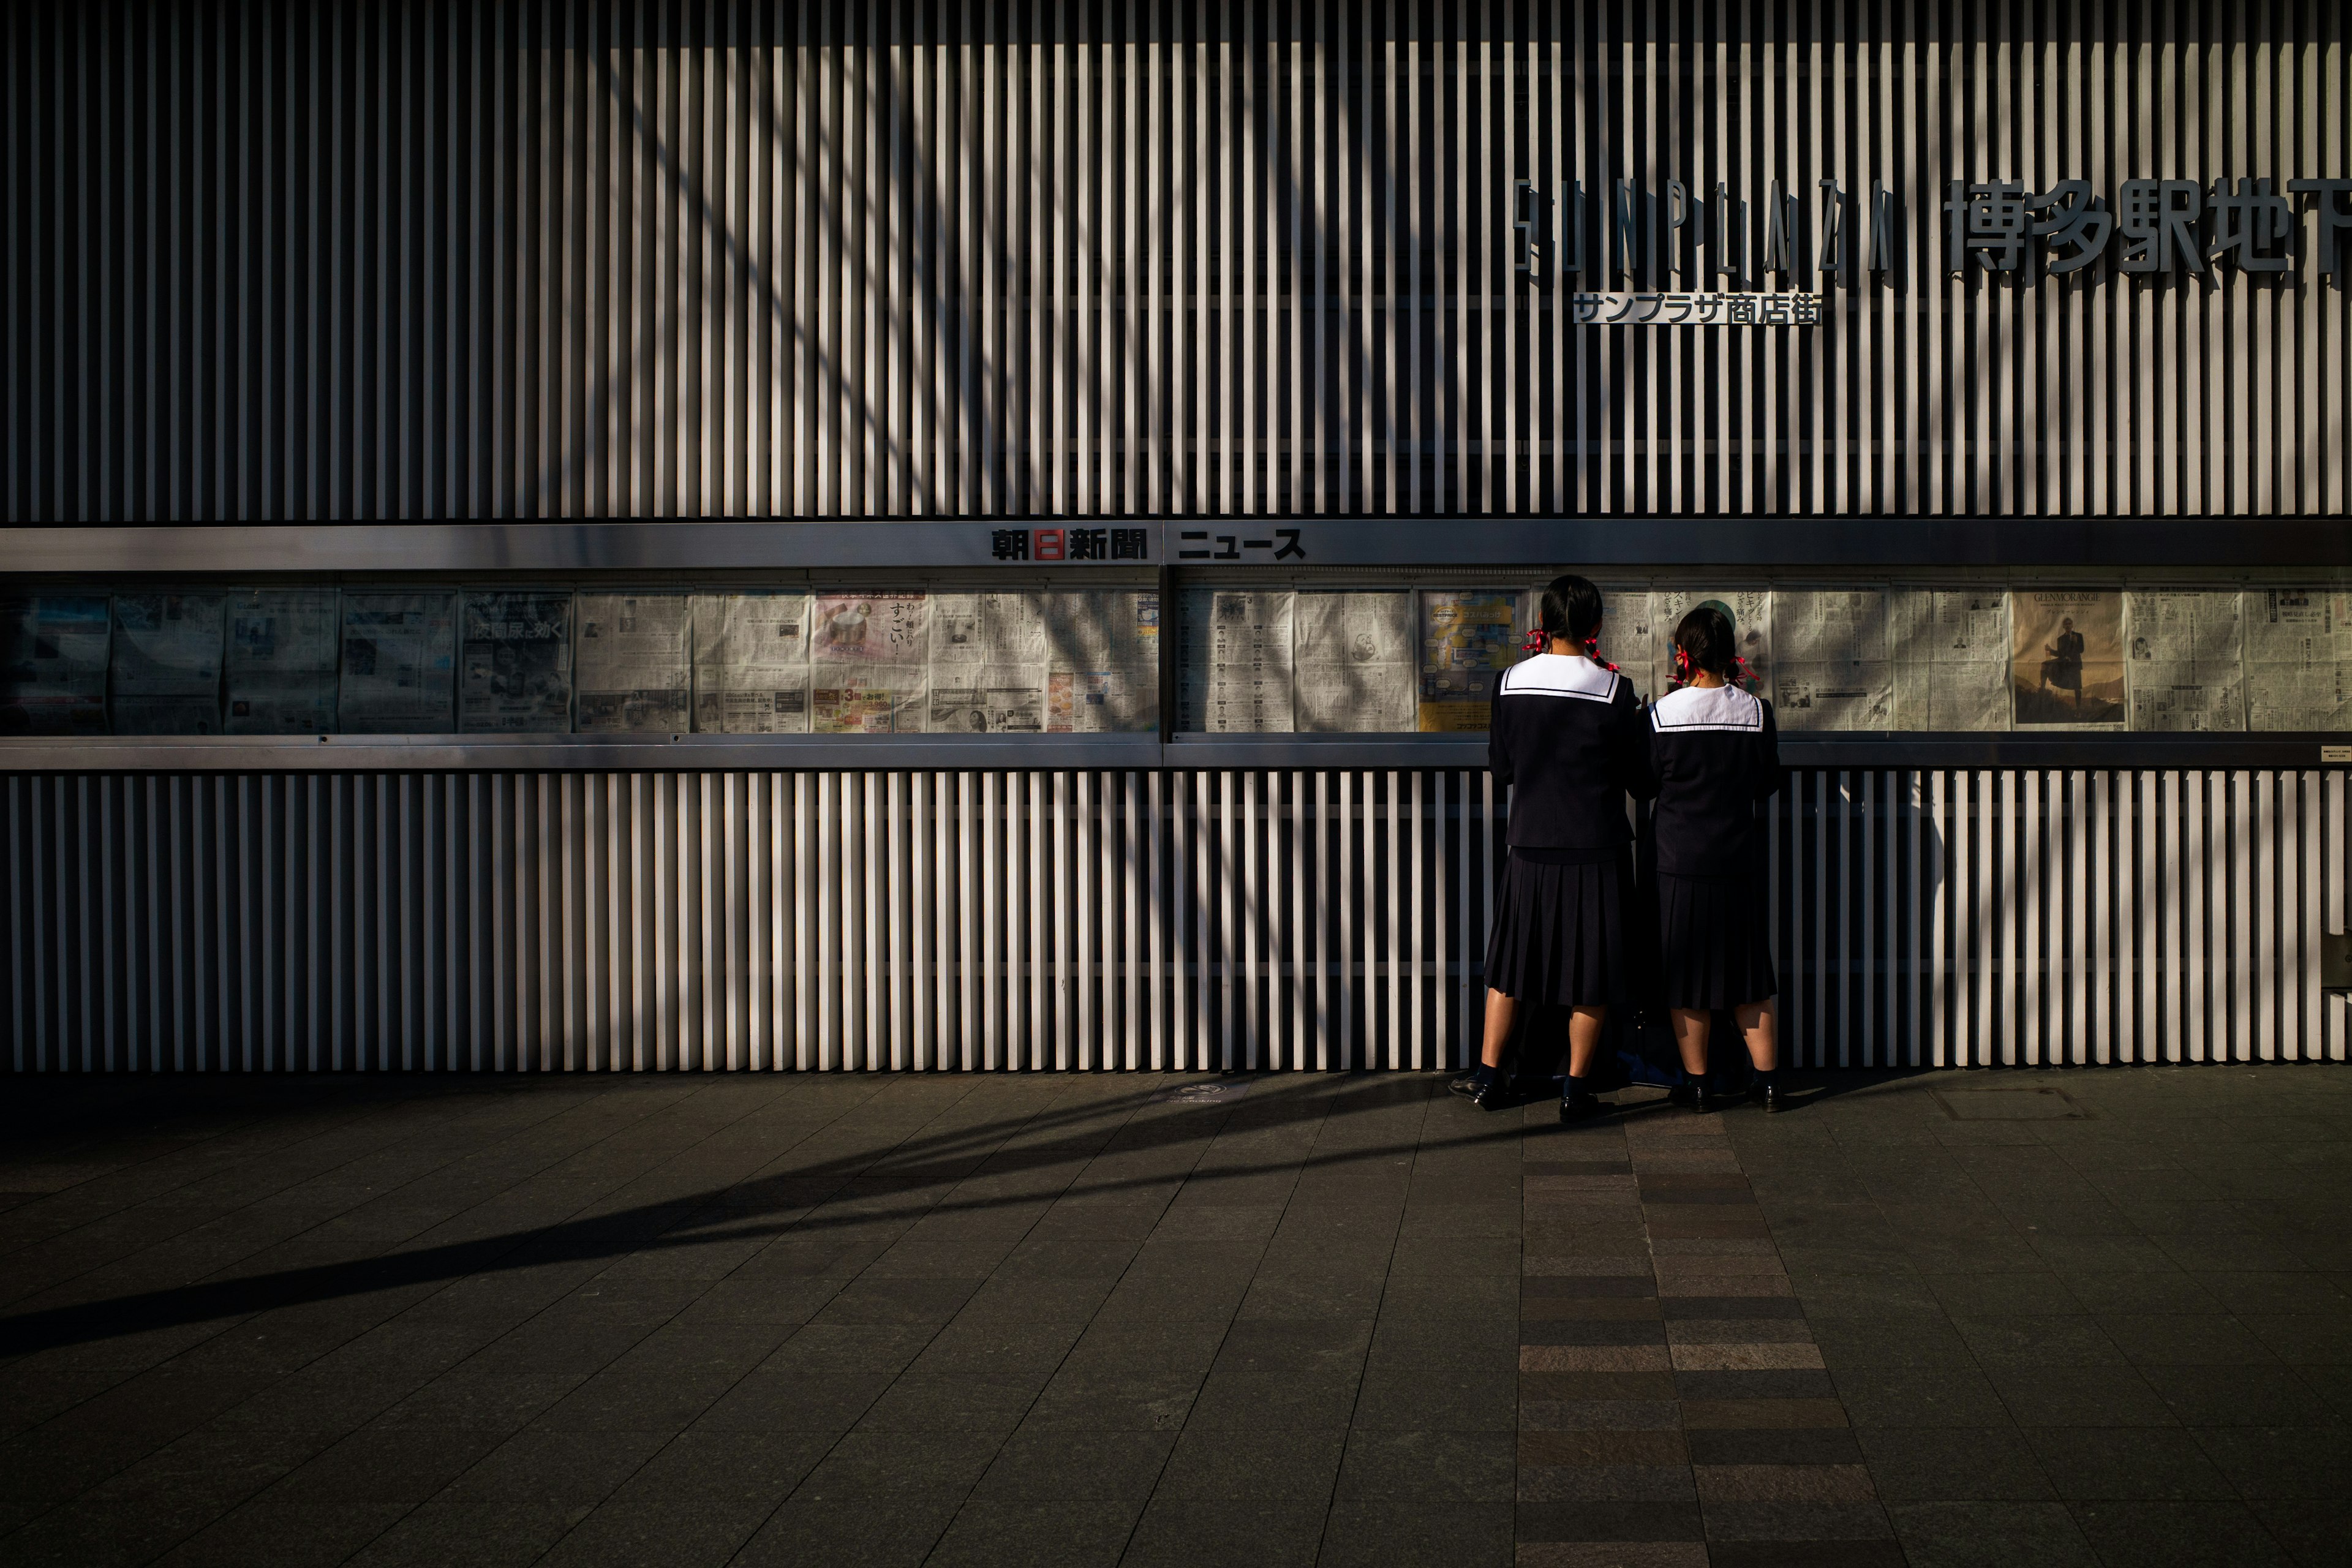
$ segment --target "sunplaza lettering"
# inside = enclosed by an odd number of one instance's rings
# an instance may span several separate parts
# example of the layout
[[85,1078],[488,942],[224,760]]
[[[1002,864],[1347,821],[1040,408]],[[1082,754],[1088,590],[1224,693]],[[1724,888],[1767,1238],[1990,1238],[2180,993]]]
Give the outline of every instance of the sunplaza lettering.
[[[1719,182],[1709,197],[1675,178],[1655,187],[1620,178],[1593,192],[1571,179],[1547,190],[1528,179],[1513,181],[1509,215],[1515,272],[1536,281],[1555,277],[1576,283],[1574,321],[1591,325],[1805,325],[1794,317],[1764,319],[1761,306],[1818,279],[1822,291],[1894,281],[1906,274],[1911,220],[1900,194],[1874,180],[1865,194],[1822,178],[1810,194],[1772,180],[1757,213],[1746,198]],[[2060,178],[2042,191],[2008,178],[1948,181],[1933,231],[1947,274],[2026,280],[2110,270],[2115,276],[2152,280],[2192,277],[2217,286],[2225,271],[2277,278],[2306,268],[2345,289],[2352,270],[2352,178],[2255,178],[2226,176],[2210,180],[2128,179],[2105,195],[2084,178]],[[1683,301],[1725,301],[1716,313]]]

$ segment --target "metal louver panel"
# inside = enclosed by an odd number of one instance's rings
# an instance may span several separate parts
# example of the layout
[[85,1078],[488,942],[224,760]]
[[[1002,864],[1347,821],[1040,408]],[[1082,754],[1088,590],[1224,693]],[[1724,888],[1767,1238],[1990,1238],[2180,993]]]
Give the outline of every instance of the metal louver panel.
[[[1491,879],[1506,827],[1484,771],[1299,771],[8,775],[0,784],[6,837],[5,1026],[16,1070],[1316,1069],[1456,1065],[1476,1041]],[[2318,935],[2345,921],[2347,774],[2326,772],[1798,772],[1772,809],[1772,924],[1791,1060],[1812,1067],[2344,1059],[2344,999],[2320,992]]]
[[[2107,270],[2011,285],[1946,277],[1938,214],[1948,179],[2185,180],[2352,175],[2352,79],[2343,6],[2322,0],[2118,0],[2085,7],[1898,1],[1872,7],[1718,0],[1664,6],[1175,0],[1129,5],[619,2],[138,5],[10,5],[0,24],[0,517],[30,521],[1233,513],[2344,515],[2352,332],[2346,292],[2312,276],[2148,287]],[[1888,282],[1832,292],[1824,325],[1802,333],[1648,331],[1570,325],[1568,282],[1514,279],[1507,207],[1514,178],[1738,192],[1760,236],[1768,191],[1895,191],[1904,237]]]

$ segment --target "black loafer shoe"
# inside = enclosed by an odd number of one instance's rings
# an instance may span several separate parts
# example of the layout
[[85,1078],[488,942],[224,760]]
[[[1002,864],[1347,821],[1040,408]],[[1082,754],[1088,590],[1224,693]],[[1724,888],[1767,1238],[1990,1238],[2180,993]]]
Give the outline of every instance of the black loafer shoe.
[[1449,1093],[1466,1099],[1474,1099],[1478,1095],[1480,1087],[1474,1074],[1465,1072],[1453,1079],[1448,1084]]
[[1685,1082],[1670,1087],[1667,1098],[1670,1103],[1680,1106],[1689,1107],[1697,1103],[1702,1090],[1700,1085]]
[[1751,1097],[1767,1113],[1777,1113],[1786,1109],[1786,1101],[1780,1086],[1775,1083],[1757,1087],[1752,1092]]
[[1563,1097],[1559,1102],[1559,1118],[1563,1124],[1572,1124],[1587,1121],[1602,1114],[1612,1108],[1591,1094],[1570,1097]]
[[1519,1098],[1508,1079],[1498,1078],[1472,1096],[1472,1103],[1482,1110],[1491,1112],[1503,1110],[1518,1103]]

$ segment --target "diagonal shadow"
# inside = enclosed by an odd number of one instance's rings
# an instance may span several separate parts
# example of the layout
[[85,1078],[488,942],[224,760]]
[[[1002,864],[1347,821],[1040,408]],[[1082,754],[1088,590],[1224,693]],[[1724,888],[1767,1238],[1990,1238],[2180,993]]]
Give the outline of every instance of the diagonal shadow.
[[[584,1218],[383,1256],[159,1289],[0,1317],[0,1352],[14,1355],[492,1272],[724,1242],[897,1224],[930,1216],[975,1214],[1076,1196],[1104,1197],[1181,1185],[1234,1183],[1284,1172],[1356,1167],[1421,1151],[1475,1147],[1523,1137],[1519,1121],[1446,1138],[1379,1142],[1299,1159],[1268,1158],[1217,1167],[1071,1182],[1055,1190],[876,1205],[872,1200],[939,1184],[1083,1165],[1102,1155],[1197,1144],[1203,1154],[1224,1131],[1269,1129],[1422,1098],[1419,1087],[1399,1080],[1376,1080],[1346,1090],[1180,1110],[1149,1123],[1141,1141],[1121,1138],[1136,1123],[1129,1121],[1086,1142],[1005,1150],[1002,1140],[1037,1130],[1040,1120],[1060,1124],[1140,1108],[1158,1089],[1087,1102],[1054,1117],[1010,1119],[940,1136],[911,1163],[894,1159],[905,1146],[880,1156],[842,1156],[755,1179]],[[824,1204],[840,1195],[858,1201],[856,1211],[824,1214]],[[992,1135],[997,1141],[989,1152],[954,1152]],[[882,1192],[855,1189],[886,1182]]]

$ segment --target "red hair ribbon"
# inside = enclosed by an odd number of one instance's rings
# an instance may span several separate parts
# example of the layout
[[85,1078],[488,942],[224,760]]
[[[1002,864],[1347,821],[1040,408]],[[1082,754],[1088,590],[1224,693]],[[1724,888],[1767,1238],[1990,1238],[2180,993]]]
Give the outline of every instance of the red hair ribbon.
[[1585,646],[1587,657],[1613,673],[1618,672],[1618,667],[1612,663],[1601,658],[1598,652],[1598,638],[1597,634],[1585,639]]
[[1523,652],[1532,655],[1542,652],[1547,640],[1540,626],[1530,630],[1523,646]]

